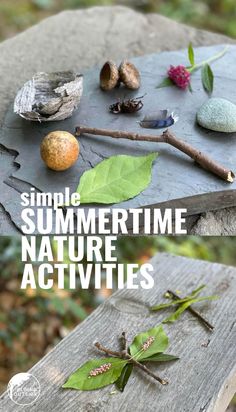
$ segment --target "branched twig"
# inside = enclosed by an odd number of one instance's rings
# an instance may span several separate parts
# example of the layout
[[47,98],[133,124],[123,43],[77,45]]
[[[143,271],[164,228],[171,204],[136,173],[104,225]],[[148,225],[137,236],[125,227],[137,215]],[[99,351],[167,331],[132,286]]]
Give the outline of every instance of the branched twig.
[[[212,331],[213,331],[214,327],[214,326],[210,324],[208,320],[207,320],[197,311],[190,306],[186,309],[188,310],[196,317],[201,320],[206,327]],[[167,294],[168,293],[173,296],[173,298],[177,299],[181,299],[181,297],[172,291],[171,290],[167,290]]]
[[128,352],[127,347],[127,341],[125,332],[123,332],[121,338],[123,341],[123,348],[122,352],[119,352],[111,350],[107,348],[106,348],[98,342],[95,343],[95,347],[101,351],[108,355],[127,360],[134,365],[139,368],[154,379],[163,385],[167,385],[168,381],[164,380],[155,374],[144,365],[139,362],[132,357]]
[[165,143],[169,144],[184,153],[190,157],[203,168],[211,172],[226,181],[232,183],[235,176],[233,172],[218,163],[200,151],[184,141],[177,138],[168,129],[158,136],[148,135],[143,135],[135,133],[122,131],[118,131],[106,129],[100,129],[80,126],[76,128],[75,136],[79,136],[82,134],[88,134],[104,136],[115,138],[120,138],[132,140],[137,141],[146,141],[160,143]]

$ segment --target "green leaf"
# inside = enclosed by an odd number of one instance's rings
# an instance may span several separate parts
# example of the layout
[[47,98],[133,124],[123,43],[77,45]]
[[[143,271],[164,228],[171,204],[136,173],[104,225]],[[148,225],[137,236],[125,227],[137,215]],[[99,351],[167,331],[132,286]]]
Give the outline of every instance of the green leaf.
[[[93,390],[98,389],[113,383],[119,378],[124,367],[127,363],[127,360],[122,360],[118,358],[99,358],[101,359],[90,360],[83,365],[75,372],[71,375],[66,383],[61,387],[66,388],[84,390]],[[94,369],[98,368],[103,365],[109,363],[112,365],[110,369],[103,373],[96,376],[90,376],[89,373]]]
[[214,295],[212,296],[208,296],[200,298],[190,299],[186,302],[180,305],[180,307],[171,315],[162,321],[162,323],[171,323],[175,322],[186,309],[193,304],[199,302],[206,300],[213,300],[218,299],[218,296]]
[[195,60],[194,56],[194,52],[191,42],[188,47],[188,56],[191,66],[194,66]]
[[211,67],[207,64],[205,64],[202,68],[201,74],[202,82],[204,88],[208,93],[212,93],[214,85],[214,76]]
[[[133,341],[129,349],[130,351],[131,356],[135,356],[135,359],[139,360],[145,359],[155,354],[164,352],[168,346],[168,338],[164,331],[163,327],[161,325],[159,326],[151,329],[136,336]],[[153,343],[150,345],[148,349],[144,351],[141,346],[147,341],[149,337],[153,337],[154,339]]]
[[173,355],[167,354],[161,354],[163,353],[155,355],[154,355],[145,359],[146,360],[140,361],[143,362],[167,362],[172,361],[179,360],[179,357]]
[[129,363],[127,364],[126,364],[122,371],[120,376],[116,382],[115,383],[117,388],[122,392],[123,392],[126,385],[130,377],[133,370],[133,364]]
[[174,86],[174,82],[168,77],[164,78],[163,81],[155,88],[160,88]]
[[152,163],[156,158],[158,154],[156,153],[151,153],[151,154],[139,157],[123,155],[113,156],[101,162],[92,169],[84,173],[81,178],[77,190],[80,194],[80,199],[81,203],[100,203],[107,204],[118,203],[134,197],[144,190],[149,184],[151,180],[151,173]]

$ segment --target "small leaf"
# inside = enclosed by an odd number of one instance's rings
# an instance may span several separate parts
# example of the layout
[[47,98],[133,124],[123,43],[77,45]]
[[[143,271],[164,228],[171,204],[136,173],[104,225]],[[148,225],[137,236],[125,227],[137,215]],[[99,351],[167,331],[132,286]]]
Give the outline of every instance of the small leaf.
[[214,76],[211,67],[207,64],[205,64],[202,68],[201,75],[202,79],[202,83],[204,88],[208,93],[212,93],[214,84]]
[[[136,336],[133,341],[129,349],[130,349],[130,354],[140,361],[140,360],[145,359],[155,354],[164,352],[168,346],[168,338],[164,331],[163,327],[161,325],[159,326],[151,329]],[[154,339],[153,343],[150,345],[148,349],[144,351],[141,346],[151,337],[155,338]]]
[[149,184],[151,180],[151,170],[153,161],[155,160],[158,154],[156,153],[152,153],[148,155],[139,157],[124,155],[113,156],[101,162],[92,169],[84,173],[81,178],[77,190],[80,194],[80,198],[81,204],[86,203],[101,203],[106,204],[119,203],[134,197],[144,190]]
[[[127,363],[127,361],[116,358],[99,358],[101,359],[90,360],[83,365],[75,372],[71,375],[66,383],[61,387],[66,388],[84,390],[94,390],[106,386],[115,382],[119,377],[124,367]],[[96,376],[90,376],[89,373],[93,370],[102,366],[102,365],[109,363],[111,364],[110,369],[103,373]]]
[[115,383],[117,388],[122,392],[123,392],[126,385],[130,377],[133,370],[133,364],[129,363],[127,364],[126,364],[122,371],[120,376],[116,382]]
[[190,300],[191,298],[189,297],[185,297],[187,298],[179,299],[173,299],[171,302],[165,303],[151,307],[150,310],[154,311],[158,311],[159,310],[168,308],[172,306],[178,305],[186,302]]
[[194,56],[194,52],[191,42],[188,47],[188,55],[191,66],[194,66],[195,60]]
[[174,86],[174,82],[168,77],[164,78],[163,81],[155,88],[160,88]]
[[168,354],[164,354],[160,353],[162,354],[152,355],[152,356],[147,358],[143,361],[140,362],[167,362],[172,361],[179,360],[179,357],[172,355]]

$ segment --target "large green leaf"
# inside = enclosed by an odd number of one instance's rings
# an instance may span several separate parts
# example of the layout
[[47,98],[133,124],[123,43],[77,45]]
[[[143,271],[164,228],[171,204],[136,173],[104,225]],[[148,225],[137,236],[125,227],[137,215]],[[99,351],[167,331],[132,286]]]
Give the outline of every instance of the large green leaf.
[[[98,359],[90,360],[83,365],[75,372],[70,376],[68,380],[63,386],[63,388],[67,388],[83,390],[94,390],[106,386],[115,382],[119,377],[124,367],[127,363],[127,361],[116,358],[102,358]],[[93,370],[102,366],[102,365],[109,363],[112,365],[109,370],[103,373],[96,376],[90,376],[89,373]]]
[[128,381],[133,370],[133,364],[129,363],[127,364],[126,364],[122,371],[120,376],[116,382],[115,383],[117,388],[122,392],[123,392],[126,385]]
[[208,93],[212,93],[214,85],[214,76],[211,67],[207,64],[205,64],[202,68],[201,75],[202,79],[202,83],[204,88]]
[[100,203],[107,204],[118,203],[134,197],[144,190],[149,184],[151,180],[151,173],[152,163],[156,158],[158,154],[156,153],[152,153],[148,155],[139,157],[123,155],[113,156],[101,162],[92,169],[84,173],[81,178],[77,191],[80,195],[80,199],[81,203]]
[[[168,338],[164,331],[163,327],[161,325],[159,326],[151,329],[136,336],[133,341],[129,349],[131,355],[136,358],[135,359],[140,361],[149,357],[155,354],[164,352],[168,346]],[[142,350],[142,345],[147,341],[149,337],[153,337],[154,339],[153,343],[152,343],[146,351]]]
[[144,360],[140,361],[143,362],[167,362],[172,361],[179,360],[179,357],[173,355],[160,353],[161,354],[153,355],[149,357]]

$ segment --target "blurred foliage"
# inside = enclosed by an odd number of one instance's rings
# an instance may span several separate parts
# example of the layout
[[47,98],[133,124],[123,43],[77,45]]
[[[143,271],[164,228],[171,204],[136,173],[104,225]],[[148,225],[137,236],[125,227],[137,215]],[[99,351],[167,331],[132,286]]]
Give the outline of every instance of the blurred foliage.
[[236,26],[235,22],[236,16],[236,0],[138,0],[44,0],[0,0],[0,38],[3,39],[30,26],[43,18],[62,10],[100,5],[114,5],[123,4],[144,12],[157,12],[174,19],[194,26],[222,33],[232,37],[236,37]]

